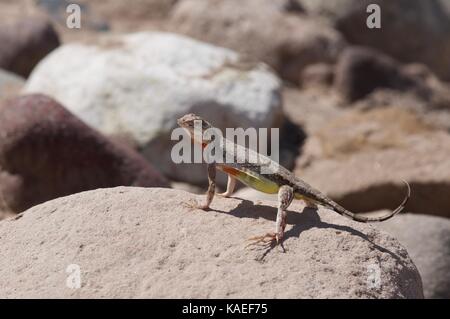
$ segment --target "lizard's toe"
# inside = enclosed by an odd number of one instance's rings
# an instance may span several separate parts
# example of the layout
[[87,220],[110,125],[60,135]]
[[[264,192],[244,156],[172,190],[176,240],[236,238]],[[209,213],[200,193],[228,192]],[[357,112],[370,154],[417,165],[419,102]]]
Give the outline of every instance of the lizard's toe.
[[246,246],[247,247],[255,246],[257,245],[268,246],[272,245],[276,243],[278,244],[278,238],[277,234],[273,233],[266,233],[265,235],[252,237],[247,240],[250,241]]
[[192,209],[196,209],[205,210],[205,211],[210,209],[209,206],[202,204],[204,205],[199,204],[194,200],[190,200],[192,201],[182,203],[187,207]]

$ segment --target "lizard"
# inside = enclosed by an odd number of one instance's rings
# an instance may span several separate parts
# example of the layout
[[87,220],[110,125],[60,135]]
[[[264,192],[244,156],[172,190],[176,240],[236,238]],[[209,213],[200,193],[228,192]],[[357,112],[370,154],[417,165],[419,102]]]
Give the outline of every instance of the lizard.
[[[215,141],[214,147],[220,147],[225,155],[232,150],[233,161],[215,161],[207,163],[208,185],[205,203],[194,207],[208,211],[215,195],[216,181],[216,170],[222,171],[228,175],[226,192],[216,194],[223,197],[231,197],[238,181],[260,192],[271,194],[278,194],[277,213],[274,232],[270,232],[263,235],[250,238],[252,244],[263,243],[271,243],[282,244],[286,223],[287,209],[294,199],[303,200],[306,206],[317,209],[318,205],[324,206],[346,217],[359,222],[381,222],[393,217],[404,209],[411,195],[411,190],[408,182],[404,181],[407,189],[406,195],[398,207],[394,210],[381,216],[375,217],[366,216],[360,213],[354,213],[346,209],[321,192],[297,177],[287,169],[268,157],[220,136],[219,141]],[[205,138],[202,134],[195,133],[195,129],[199,127],[203,131],[214,128],[211,124],[199,116],[189,113],[178,119],[176,124],[187,131],[192,141],[199,144],[204,149],[213,140]],[[262,172],[263,166],[265,170]]]

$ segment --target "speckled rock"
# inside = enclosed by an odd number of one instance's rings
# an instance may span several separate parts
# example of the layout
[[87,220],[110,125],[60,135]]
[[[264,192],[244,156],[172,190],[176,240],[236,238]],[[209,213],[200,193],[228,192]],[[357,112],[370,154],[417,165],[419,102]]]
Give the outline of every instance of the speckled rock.
[[[278,247],[267,249],[262,247],[246,248],[245,238],[266,233],[274,228],[277,204],[266,201],[255,205],[249,201],[217,198],[208,212],[193,209],[183,203],[204,198],[177,190],[150,188],[129,188],[121,187],[86,192],[54,200],[32,208],[18,218],[0,222],[0,297],[5,298],[95,298],[368,298],[423,298],[420,275],[403,247],[393,237],[370,226],[354,222],[324,208],[317,211],[305,208],[297,201],[289,208],[286,232],[285,253]],[[80,275],[80,289],[69,289],[74,286],[77,268]]]
[[4,102],[0,107],[0,211],[18,213],[32,206],[54,198],[96,188],[119,186],[168,186],[168,182],[140,155],[127,147],[111,141],[96,131],[87,126],[53,99],[42,95],[25,95]]

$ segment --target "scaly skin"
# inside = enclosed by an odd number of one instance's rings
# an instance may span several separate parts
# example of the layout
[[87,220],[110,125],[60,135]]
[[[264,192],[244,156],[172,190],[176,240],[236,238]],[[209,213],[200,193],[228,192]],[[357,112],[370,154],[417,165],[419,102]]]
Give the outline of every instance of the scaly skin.
[[[344,216],[359,222],[377,222],[386,220],[401,212],[404,208],[410,196],[410,188],[408,183],[404,181],[407,187],[407,193],[401,204],[393,211],[379,217],[370,217],[350,212],[319,191],[312,187],[285,168],[269,158],[226,139],[222,138],[215,145],[223,151],[224,157],[223,163],[216,163],[208,164],[208,176],[209,184],[206,203],[198,208],[208,209],[214,197],[215,191],[215,182],[216,168],[228,174],[228,183],[226,192],[220,195],[227,197],[233,194],[236,179],[246,185],[263,193],[274,194],[278,193],[278,208],[275,232],[252,238],[253,243],[270,243],[274,241],[281,244],[286,223],[286,211],[294,198],[302,200],[309,206],[314,207],[318,204],[325,206]],[[194,114],[188,114],[177,120],[179,125],[188,131],[192,139],[204,147],[208,145],[209,141],[194,139],[194,121],[201,121],[202,130],[212,128],[211,124]],[[228,150],[234,150],[232,164],[225,161]],[[262,174],[263,166],[265,170]]]

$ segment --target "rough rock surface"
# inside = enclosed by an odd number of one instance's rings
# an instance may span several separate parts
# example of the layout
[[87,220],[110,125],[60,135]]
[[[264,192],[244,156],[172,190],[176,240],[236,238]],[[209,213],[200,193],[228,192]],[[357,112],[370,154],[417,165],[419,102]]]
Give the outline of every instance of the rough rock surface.
[[283,109],[286,114],[286,117],[295,124],[303,128],[308,135],[313,135],[315,131],[319,130],[330,122],[337,118],[348,111],[348,108],[341,107],[343,102],[342,97],[331,90],[326,90],[313,88],[302,90],[291,87],[284,87],[282,92],[283,102]]
[[38,62],[54,49],[59,46],[59,39],[56,32],[48,20],[40,16],[33,16],[24,18],[18,21],[8,23],[4,23],[0,27],[0,68],[16,73],[22,76],[27,77]]
[[423,215],[404,214],[406,215],[399,215],[394,218],[383,223],[378,223],[378,227],[393,235],[406,249],[420,272],[423,283],[425,298],[450,298],[450,276],[448,275],[450,271],[450,219]]
[[[15,298],[19,297],[120,298],[314,298],[423,298],[420,276],[406,251],[393,237],[365,224],[357,224],[327,210],[306,210],[297,202],[290,207],[285,244],[286,254],[278,246],[268,251],[260,247],[253,250],[245,248],[246,238],[264,233],[273,228],[277,208],[272,202],[254,206],[252,202],[235,199],[217,199],[209,212],[192,209],[182,203],[202,197],[175,190],[118,187],[113,189],[100,189],[53,200],[26,211],[20,219],[0,221],[0,297]],[[80,266],[81,289],[68,289],[66,282],[71,274],[66,272],[67,267],[73,264]],[[379,269],[380,279],[371,281]]]
[[194,183],[205,182],[205,168],[201,165],[176,165],[170,157],[173,144],[171,134],[176,125],[176,119],[187,113],[192,112],[199,114],[219,128],[278,127],[282,119],[279,79],[262,64],[243,61],[235,52],[203,43],[181,36],[168,33],[149,32],[109,38],[97,45],[76,44],[64,45],[39,64],[27,83],[25,91],[45,93],[62,102],[67,108],[93,127],[108,135],[125,135],[130,137],[149,160],[159,167],[161,171],[172,179]]
[[[11,22],[39,15],[49,17],[60,38],[61,43],[65,43],[83,41],[96,41],[97,38],[106,32],[117,33],[124,33],[155,30],[163,30],[170,12],[174,4],[179,0],[135,0],[132,5],[125,1],[109,0],[79,0],[75,1],[69,0],[0,0],[0,21]],[[75,3],[80,5],[81,11],[81,29],[71,29],[67,27],[67,23],[68,13],[66,12],[68,5]]]
[[[450,298],[450,278],[448,274],[450,270],[450,220],[446,218],[416,214],[400,214],[385,222],[371,224],[393,235],[407,250],[410,256],[417,267],[422,278],[424,290],[424,294],[426,298]],[[254,202],[269,201],[277,202],[277,195],[264,194],[250,188],[244,188],[237,191],[233,196],[235,198],[254,201]]]
[[427,110],[440,109],[450,110],[450,86],[446,83],[440,81],[424,64],[414,64],[402,65],[388,56],[378,51],[364,47],[351,46],[343,51],[338,60],[335,71],[335,78],[334,85],[337,91],[345,97],[347,101],[352,102],[365,97],[373,92],[384,90],[398,91],[413,96],[414,98],[427,104]]
[[384,150],[390,148],[401,148],[404,144],[404,140],[409,138],[414,135],[418,135],[430,133],[437,129],[429,125],[423,119],[414,113],[399,107],[383,107],[363,111],[358,109],[339,113],[333,118],[329,118],[327,122],[322,125],[317,127],[307,139],[302,149],[302,158],[300,162],[310,162],[317,159],[330,158],[341,158],[358,152]]
[[146,160],[133,150],[113,142],[91,129],[51,98],[41,95],[28,95],[5,101],[0,107],[0,211],[20,212],[32,206],[54,198],[101,187],[126,186],[168,186],[167,182]]
[[[450,216],[450,181],[448,173],[450,169],[450,163],[448,159],[450,152],[450,136],[444,132],[426,132],[399,139],[397,147],[387,144],[383,147],[383,137],[374,130],[375,137],[367,139],[373,143],[371,147],[364,142],[364,152],[340,153],[345,156],[315,158],[304,161],[301,157],[295,171],[298,176],[325,193],[350,210],[358,212],[368,212],[383,209],[392,209],[400,203],[405,194],[403,179],[411,184],[412,194],[406,210],[416,213]],[[355,139],[355,143],[348,143],[353,146],[357,145],[359,141]],[[395,142],[395,139],[388,142]]]
[[[325,0],[299,0],[307,13],[324,17],[343,34],[350,43],[373,47],[386,53],[403,62],[419,62],[428,65],[437,75],[446,80],[450,79],[450,39],[448,35],[450,31],[450,17],[447,0],[432,0],[428,1],[416,0],[337,0],[333,1]],[[379,4],[381,11],[381,29],[369,29],[365,23],[369,15],[367,8],[369,4]]]
[[329,64],[321,63],[315,63],[317,64],[312,64],[306,67],[303,71],[301,75],[301,81],[302,88],[317,87],[322,88],[326,88],[330,87],[334,80],[334,66]]
[[350,106],[350,108],[362,110],[370,110],[386,108],[396,108],[401,109],[412,114],[416,114],[422,121],[431,127],[442,129],[450,132],[450,90],[445,83],[430,83],[430,85],[425,86],[423,91],[424,95],[415,94],[419,92],[409,91],[404,92],[388,89],[378,89],[363,99],[357,101]]
[[178,0],[155,0],[135,1],[137,4],[129,5],[123,1],[109,0],[82,0],[83,3],[89,5],[103,17],[111,20],[117,17],[117,13],[121,12],[125,18],[132,19],[151,19],[167,17],[167,16],[174,5]]
[[[141,30],[147,31],[160,28],[163,24],[173,6],[178,0],[139,0],[133,1],[133,5],[123,1],[111,0],[77,0],[76,3],[80,5],[82,13],[82,26],[80,29],[72,30],[66,27],[67,14],[66,10],[67,6],[71,4],[71,0],[36,0],[36,7],[51,16],[53,21],[58,21],[58,30],[65,42],[73,42],[73,40],[88,39],[94,40],[96,35],[100,32],[135,32]],[[23,0],[15,0],[18,2]]]
[[307,65],[320,62],[329,63],[334,61],[345,44],[340,34],[325,24],[300,14],[288,6],[289,1],[259,0],[215,0],[207,1],[185,0],[179,2],[172,11],[171,29],[211,43],[231,48],[245,54],[254,59],[264,61],[270,65],[285,79],[298,83],[301,72]]

